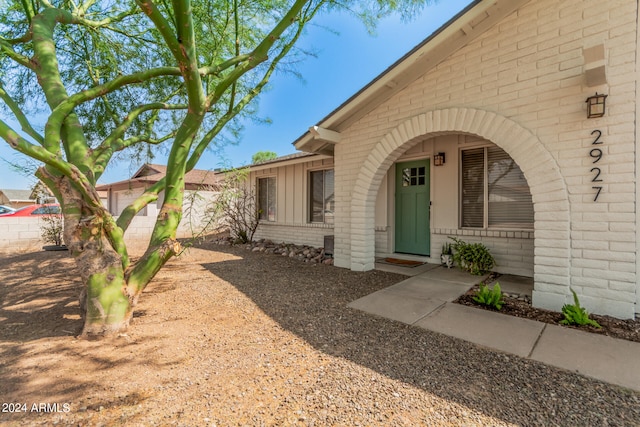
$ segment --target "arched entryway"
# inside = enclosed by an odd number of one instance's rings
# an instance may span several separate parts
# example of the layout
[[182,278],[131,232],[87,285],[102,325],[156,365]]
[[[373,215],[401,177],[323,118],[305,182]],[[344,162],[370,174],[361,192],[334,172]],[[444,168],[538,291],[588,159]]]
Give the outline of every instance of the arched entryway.
[[416,139],[451,133],[473,134],[492,142],[508,153],[521,169],[527,180],[533,200],[535,213],[534,234],[535,257],[534,266],[534,305],[556,309],[565,301],[557,296],[568,294],[570,270],[570,214],[567,190],[555,160],[535,135],[514,121],[492,112],[467,108],[451,108],[432,111],[412,117],[399,125],[380,140],[365,161],[359,172],[351,199],[351,270],[362,271],[373,269],[375,260],[374,217],[364,213],[373,211],[377,192],[388,169]]

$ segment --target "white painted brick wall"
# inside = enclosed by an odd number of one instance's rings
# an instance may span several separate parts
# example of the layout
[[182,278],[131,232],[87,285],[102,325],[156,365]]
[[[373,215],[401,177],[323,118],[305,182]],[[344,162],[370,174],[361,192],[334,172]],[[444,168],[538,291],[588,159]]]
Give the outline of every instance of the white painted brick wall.
[[264,239],[272,240],[276,243],[284,242],[299,245],[306,245],[319,248],[324,247],[324,236],[333,235],[334,231],[333,226],[328,224],[284,224],[263,222],[259,226],[253,240]]
[[504,274],[514,274],[533,277],[534,247],[533,233],[521,231],[515,232],[506,232],[508,237],[502,237],[499,232],[485,231],[479,232],[478,235],[464,235],[464,231],[453,229],[449,230],[445,229],[432,230],[431,245],[432,259],[439,261],[439,256],[444,243],[453,243],[449,236],[456,236],[468,243],[482,243],[487,247],[497,263],[494,271]]
[[[631,318],[636,310],[634,292],[621,292],[630,289],[638,293],[636,259],[636,167],[635,163],[638,72],[637,67],[637,2],[625,0],[603,2],[594,0],[539,0],[529,3],[443,62],[407,88],[342,132],[344,141],[336,146],[336,180],[342,183],[337,189],[336,250],[340,252],[336,265],[353,267],[364,262],[361,254],[351,253],[351,229],[353,225],[348,206],[357,194],[354,186],[369,153],[377,146],[393,150],[395,140],[402,139],[404,123],[412,117],[439,109],[470,108],[496,113],[532,133],[559,169],[562,179],[545,184],[544,165],[520,165],[526,172],[536,205],[535,273],[536,289],[533,300],[536,305],[557,309],[572,298],[567,286],[575,286],[589,311]],[[586,88],[582,49],[604,43],[607,85]],[[590,170],[593,165],[589,155],[594,129],[602,130],[603,157],[599,164],[604,187],[598,202],[594,202]],[[597,91],[608,94],[607,113],[603,118],[586,120],[585,101]],[[553,228],[567,214],[559,211],[565,201],[552,202],[563,193],[570,206],[569,227]],[[555,260],[554,252],[569,244],[567,264]],[[431,128],[443,129],[449,118],[434,114]],[[476,128],[488,133],[500,123],[495,121]],[[507,140],[520,135],[494,134],[492,140]],[[591,283],[598,292],[587,292],[583,283]],[[599,268],[585,268],[585,258]],[[515,159],[519,147],[512,146],[510,152]],[[626,252],[631,260],[618,260]]]

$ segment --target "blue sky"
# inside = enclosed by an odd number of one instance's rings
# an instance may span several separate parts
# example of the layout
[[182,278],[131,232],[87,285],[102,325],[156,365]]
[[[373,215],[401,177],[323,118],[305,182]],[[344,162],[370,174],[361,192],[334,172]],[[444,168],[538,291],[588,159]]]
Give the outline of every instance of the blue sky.
[[[471,0],[441,0],[436,4],[426,7],[421,14],[409,22],[403,22],[396,16],[384,19],[378,25],[375,36],[368,34],[363,24],[354,18],[345,14],[334,14],[320,16],[301,41],[301,47],[313,49],[319,55],[307,59],[296,68],[303,76],[303,81],[289,74],[275,75],[271,80],[271,89],[261,95],[258,116],[271,118],[272,124],[259,124],[247,123],[239,145],[224,147],[222,153],[206,153],[196,167],[203,169],[213,169],[225,164],[237,166],[249,164],[253,154],[259,151],[272,151],[281,156],[295,152],[292,143],[310,127],[322,119],[466,6]],[[26,177],[11,170],[1,159],[18,162],[25,158],[11,149],[0,139],[0,189],[28,189],[34,184],[36,178]],[[99,183],[113,182],[127,179],[139,167],[126,162],[111,164]],[[165,163],[167,158],[160,156],[154,158],[153,163]]]

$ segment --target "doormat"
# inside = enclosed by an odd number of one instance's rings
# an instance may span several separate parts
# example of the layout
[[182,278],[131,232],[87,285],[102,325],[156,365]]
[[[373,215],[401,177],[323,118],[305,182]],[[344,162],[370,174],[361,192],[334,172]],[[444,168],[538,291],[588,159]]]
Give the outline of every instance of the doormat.
[[425,264],[424,262],[408,260],[399,259],[395,258],[385,258],[383,259],[379,259],[378,262],[388,264],[401,266],[413,268],[414,267],[420,266]]

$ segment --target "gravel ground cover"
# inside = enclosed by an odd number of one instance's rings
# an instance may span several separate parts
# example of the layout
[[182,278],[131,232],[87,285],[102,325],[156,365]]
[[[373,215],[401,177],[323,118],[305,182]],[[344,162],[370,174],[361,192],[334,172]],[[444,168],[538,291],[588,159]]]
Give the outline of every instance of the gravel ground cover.
[[[204,242],[170,263],[142,295],[132,327],[120,336],[100,342],[75,339],[80,324],[74,263],[63,253],[38,252],[3,256],[0,260],[3,282],[0,288],[0,395],[4,408],[13,412],[0,412],[0,425],[149,426],[513,426],[640,426],[640,394],[556,368],[487,349],[457,339],[369,315],[346,307],[351,301],[402,280],[403,276],[376,271],[357,273],[323,264],[306,263],[284,256]],[[15,404],[26,405],[17,413]]]

